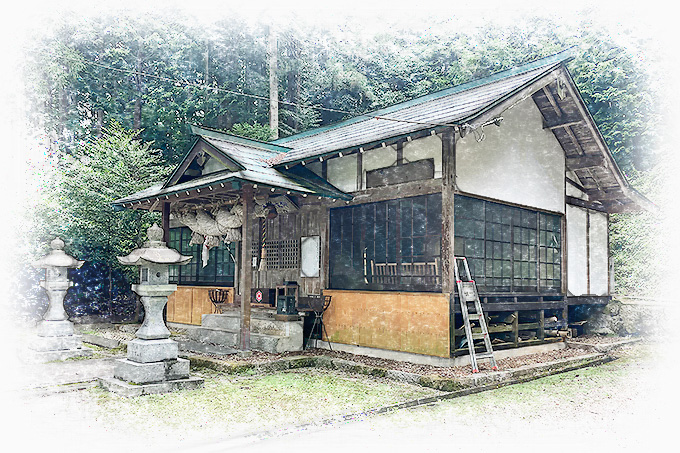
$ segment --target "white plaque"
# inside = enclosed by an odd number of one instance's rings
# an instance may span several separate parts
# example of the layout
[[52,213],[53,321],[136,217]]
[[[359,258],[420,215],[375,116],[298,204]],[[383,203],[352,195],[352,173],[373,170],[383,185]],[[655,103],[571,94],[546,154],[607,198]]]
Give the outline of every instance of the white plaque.
[[301,273],[301,277],[319,277],[320,273],[320,236],[311,236],[309,237],[301,237],[301,244],[300,248],[301,262],[300,267]]

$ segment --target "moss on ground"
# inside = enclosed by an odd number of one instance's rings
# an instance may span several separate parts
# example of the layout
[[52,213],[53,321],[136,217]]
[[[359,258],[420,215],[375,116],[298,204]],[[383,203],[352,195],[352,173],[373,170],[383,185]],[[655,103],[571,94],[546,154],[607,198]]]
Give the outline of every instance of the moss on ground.
[[226,375],[215,370],[203,369],[193,374],[206,379],[203,389],[134,398],[124,398],[99,389],[89,390],[95,396],[98,414],[105,422],[123,430],[142,424],[161,429],[178,429],[202,432],[206,434],[249,431],[316,421],[333,416],[357,412],[437,394],[435,390],[368,377],[353,375],[335,371],[306,368],[260,376]]

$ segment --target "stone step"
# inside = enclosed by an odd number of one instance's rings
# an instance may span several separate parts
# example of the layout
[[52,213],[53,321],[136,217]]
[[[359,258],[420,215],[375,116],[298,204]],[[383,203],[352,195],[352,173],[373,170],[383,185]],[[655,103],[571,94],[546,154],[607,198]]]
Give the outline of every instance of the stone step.
[[234,354],[238,351],[232,347],[222,346],[223,345],[208,344],[193,340],[178,340],[180,351],[193,352],[206,353],[218,355],[229,355]]
[[302,343],[294,341],[294,339],[290,337],[251,333],[250,340],[251,349],[272,353],[281,353],[289,351],[302,351]]
[[[277,336],[286,335],[302,335],[302,321],[296,322],[289,322],[277,321],[270,316],[258,318],[251,316],[251,333],[257,333]],[[211,314],[202,316],[201,328],[209,328],[223,330],[236,333],[240,332],[240,317],[229,314]]]
[[210,343],[230,347],[234,347],[238,344],[239,336],[237,332],[233,332],[221,329],[205,327],[202,327],[186,332],[190,339],[203,343]]
[[201,325],[203,327],[220,329],[234,332],[238,332],[240,329],[240,313],[236,313],[232,314],[215,314],[203,315]]

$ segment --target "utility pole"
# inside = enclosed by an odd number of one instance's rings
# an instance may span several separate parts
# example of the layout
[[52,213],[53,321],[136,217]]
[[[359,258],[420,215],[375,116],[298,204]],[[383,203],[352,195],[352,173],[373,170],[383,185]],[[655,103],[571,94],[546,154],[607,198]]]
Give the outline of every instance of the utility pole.
[[279,121],[278,102],[279,95],[278,90],[277,63],[278,49],[276,33],[273,25],[269,25],[268,48],[269,66],[270,110],[270,124],[272,139],[278,139],[278,125]]

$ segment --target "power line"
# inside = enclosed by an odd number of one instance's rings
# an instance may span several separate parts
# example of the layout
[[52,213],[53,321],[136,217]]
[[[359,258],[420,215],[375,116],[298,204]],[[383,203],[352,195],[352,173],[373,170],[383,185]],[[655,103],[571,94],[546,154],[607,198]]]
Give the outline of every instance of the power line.
[[[222,92],[238,96],[242,96],[263,101],[269,101],[269,97],[216,87],[204,84],[196,83],[148,73],[141,71],[130,69],[123,69],[85,59],[73,59],[66,57],[61,57],[63,58],[81,62],[113,71],[134,75],[151,78],[175,84],[181,84],[190,87],[205,89]],[[393,118],[386,116],[352,112],[343,110],[311,105],[305,105],[289,101],[279,100],[278,103],[300,108],[307,108],[349,115],[353,117],[365,117],[371,119],[382,120],[427,126],[430,127],[451,127],[456,124],[447,124],[427,122],[423,122]]]

